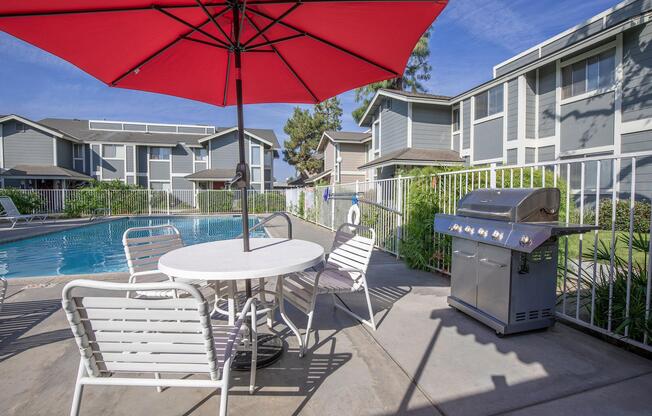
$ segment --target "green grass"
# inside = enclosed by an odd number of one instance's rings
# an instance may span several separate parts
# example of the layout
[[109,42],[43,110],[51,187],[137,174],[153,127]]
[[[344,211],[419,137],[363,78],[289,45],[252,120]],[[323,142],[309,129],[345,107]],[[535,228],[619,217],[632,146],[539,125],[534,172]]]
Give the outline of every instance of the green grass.
[[[616,256],[623,258],[628,259],[628,245],[623,243],[621,239],[628,238],[629,232],[616,231]],[[568,246],[569,258],[577,261],[579,254],[579,235],[573,235],[568,237]],[[590,231],[583,235],[582,251],[585,256],[592,254],[594,246],[594,231]],[[611,231],[598,231],[599,240],[599,244],[604,244],[608,247],[611,247]],[[634,262],[641,262],[645,261],[645,254],[635,249],[632,254]],[[560,255],[564,254],[564,241],[562,237],[560,241]],[[605,263],[605,261],[599,260],[599,262]]]

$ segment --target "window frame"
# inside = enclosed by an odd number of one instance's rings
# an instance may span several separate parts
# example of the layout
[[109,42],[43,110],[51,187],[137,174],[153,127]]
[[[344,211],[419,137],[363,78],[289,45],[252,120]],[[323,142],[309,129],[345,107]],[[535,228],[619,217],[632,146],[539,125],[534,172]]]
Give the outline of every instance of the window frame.
[[[501,83],[474,96],[474,108],[473,110],[474,122],[484,121],[494,117],[498,117],[504,113],[504,100],[505,96],[504,91],[504,83]],[[492,104],[496,105],[497,111],[491,113]],[[486,110],[485,114],[479,114],[479,108]],[[495,94],[491,93],[495,91]]]
[[[452,115],[451,113],[452,121],[452,132],[455,133],[459,132],[461,128],[461,112],[459,107],[452,109]],[[457,113],[457,121],[455,116]]]
[[[194,148],[193,151],[193,157],[195,162],[207,162],[208,158],[208,149],[203,147],[199,148]],[[197,153],[199,152],[198,151],[204,151],[205,153],[203,157],[204,158],[200,158]]]
[[[168,147],[160,146],[151,146],[150,145],[148,155],[149,153],[149,160],[152,161],[171,161],[171,154],[172,149]],[[154,157],[154,149],[163,149],[167,150],[167,158]]]
[[[594,50],[585,53],[560,64],[561,91],[561,104],[569,103],[609,92],[614,91],[616,86],[616,76],[617,68],[616,55],[617,53],[615,41]],[[578,65],[583,66],[583,91],[575,93],[574,70]],[[589,76],[591,60],[598,72],[595,75],[596,79],[592,80]],[[611,61],[610,65],[605,67],[609,69],[608,76],[602,74],[604,68],[603,63]],[[598,85],[594,88],[588,88],[593,83]]]

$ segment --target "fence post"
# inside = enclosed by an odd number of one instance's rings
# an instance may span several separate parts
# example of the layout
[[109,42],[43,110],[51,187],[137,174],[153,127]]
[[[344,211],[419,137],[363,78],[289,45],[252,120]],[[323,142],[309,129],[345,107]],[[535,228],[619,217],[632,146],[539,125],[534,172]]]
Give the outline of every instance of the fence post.
[[268,197],[268,193],[266,192],[264,192],[265,198],[265,212],[268,213],[269,211]]
[[402,176],[403,175],[399,174],[397,188],[397,198],[396,209],[402,214],[398,214],[397,217],[395,244],[396,256],[397,260],[400,256],[400,244],[402,232],[402,225],[403,217],[402,213],[404,212],[403,207],[403,181]]
[[61,192],[62,197],[61,195],[62,200],[61,205],[62,210],[65,211],[66,205],[66,189],[62,187]]
[[[331,201],[331,228],[334,232],[335,228],[335,199],[331,198],[328,199]],[[304,214],[305,212],[305,197],[304,199]]]
[[496,163],[491,163],[490,168],[490,188],[496,188]]
[[170,213],[170,190],[166,190],[166,200],[167,214],[169,217]]
[[355,191],[356,195],[359,194],[359,180],[356,179],[355,186]]
[[151,190],[149,187],[147,190],[148,208],[148,212],[150,216],[152,215],[152,211],[151,194]]
[[113,215],[112,214],[112,205],[111,190],[107,190],[108,196],[108,202],[109,216]]

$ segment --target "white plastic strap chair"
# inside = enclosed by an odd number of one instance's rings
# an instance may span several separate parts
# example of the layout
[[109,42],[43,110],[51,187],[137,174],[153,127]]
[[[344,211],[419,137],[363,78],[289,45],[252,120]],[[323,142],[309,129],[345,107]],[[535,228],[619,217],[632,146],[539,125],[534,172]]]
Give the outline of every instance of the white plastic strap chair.
[[[62,304],[81,355],[70,415],[78,415],[84,386],[89,385],[211,388],[221,390],[219,415],[226,415],[229,385],[230,368],[236,345],[242,334],[244,320],[252,302],[248,300],[234,325],[211,325],[209,304],[194,286],[178,282],[138,283],[117,283],[87,280],[75,280],[65,286],[62,293]],[[147,297],[140,299],[119,296],[130,291],[147,292],[174,291],[178,293],[186,293],[188,297],[165,299]],[[204,379],[184,378],[186,374],[203,374]],[[172,374],[171,378],[160,378],[159,373]]]
[[19,221],[29,222],[33,220],[39,220],[43,222],[48,218],[48,214],[23,214],[19,212],[13,201],[10,197],[6,196],[2,196],[0,199],[0,205],[3,211],[3,214],[0,219],[9,220],[12,224],[12,230]]
[[7,281],[4,277],[0,277],[0,311],[2,311],[3,305],[6,295],[8,286],[8,282]]
[[[336,233],[334,242],[324,268],[320,271],[305,271],[292,274],[285,279],[283,288],[285,299],[300,310],[308,315],[308,321],[301,353],[302,356],[308,344],[317,295],[322,294],[332,294],[335,307],[343,311],[376,330],[376,326],[367,283],[366,274],[375,243],[375,231],[368,227],[346,223],[341,226]],[[364,291],[368,308],[369,319],[363,318],[340,304],[337,300],[336,294],[357,292]]]

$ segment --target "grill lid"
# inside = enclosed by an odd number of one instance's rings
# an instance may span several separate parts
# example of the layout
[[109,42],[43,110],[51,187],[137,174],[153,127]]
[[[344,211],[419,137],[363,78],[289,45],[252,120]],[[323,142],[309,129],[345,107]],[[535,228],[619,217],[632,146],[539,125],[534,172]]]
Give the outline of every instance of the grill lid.
[[478,189],[467,194],[458,202],[457,214],[463,216],[513,222],[534,222],[557,221],[560,204],[560,191],[555,188],[518,188],[514,189]]

